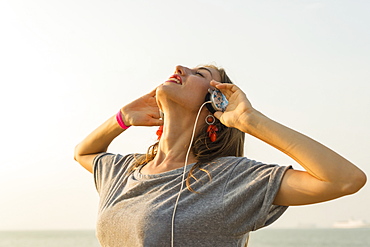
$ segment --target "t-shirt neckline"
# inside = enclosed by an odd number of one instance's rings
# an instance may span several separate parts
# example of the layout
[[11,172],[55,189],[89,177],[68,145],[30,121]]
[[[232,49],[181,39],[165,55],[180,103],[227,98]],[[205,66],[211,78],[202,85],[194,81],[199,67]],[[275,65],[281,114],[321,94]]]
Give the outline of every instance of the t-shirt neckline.
[[[133,175],[135,179],[137,179],[144,180],[157,178],[170,176],[182,174],[183,170],[184,172],[184,167],[182,167],[167,171],[162,173],[154,174],[143,174],[140,172],[141,170],[145,165],[144,163],[143,165],[141,165],[134,171]],[[197,163],[192,163],[187,165],[186,164],[185,172],[187,172]]]

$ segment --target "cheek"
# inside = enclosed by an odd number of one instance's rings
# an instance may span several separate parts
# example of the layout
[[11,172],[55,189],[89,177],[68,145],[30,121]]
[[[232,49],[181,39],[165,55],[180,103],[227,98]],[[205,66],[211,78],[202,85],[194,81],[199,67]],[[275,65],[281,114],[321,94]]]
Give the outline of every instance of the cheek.
[[201,103],[205,101],[205,97],[207,93],[209,88],[209,84],[207,84],[203,83],[203,84],[197,86],[197,87],[190,91],[190,97],[197,101],[199,103]]

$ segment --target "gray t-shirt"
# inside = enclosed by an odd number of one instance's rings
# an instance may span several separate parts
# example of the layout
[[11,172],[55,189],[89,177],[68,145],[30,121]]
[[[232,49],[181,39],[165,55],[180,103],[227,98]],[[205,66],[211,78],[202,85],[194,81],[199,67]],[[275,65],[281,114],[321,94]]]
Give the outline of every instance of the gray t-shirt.
[[[194,174],[198,180],[192,180],[191,186],[197,193],[191,192],[184,185],[176,212],[174,232],[174,246],[213,246],[244,246],[249,232],[271,224],[283,214],[287,207],[272,205],[285,172],[289,167],[263,164],[246,158],[236,157],[223,157],[203,166],[211,175],[211,180],[206,173],[197,169]],[[129,174],[128,170],[135,160],[133,154],[125,156],[105,153],[96,157],[94,161],[94,175],[96,187],[100,197],[97,227],[97,236],[102,246],[127,246],[131,247],[142,246],[151,246],[155,247],[170,246],[171,242],[171,222],[174,205],[181,185],[183,168],[173,170],[159,174],[151,175],[140,174],[140,168]],[[187,173],[194,164],[191,164],[186,167]]]

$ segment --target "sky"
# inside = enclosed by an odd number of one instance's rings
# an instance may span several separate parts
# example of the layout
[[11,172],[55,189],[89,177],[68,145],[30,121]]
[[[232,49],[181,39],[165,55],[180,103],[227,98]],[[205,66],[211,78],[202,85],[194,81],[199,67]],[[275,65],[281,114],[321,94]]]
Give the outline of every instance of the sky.
[[[55,1],[45,0],[2,0],[0,4],[0,110],[1,114],[0,211],[0,230],[89,229],[94,229],[99,198],[91,174],[83,169],[73,158],[74,147],[87,135],[126,104],[147,93],[166,80],[173,72],[176,65],[194,67],[203,64],[214,64],[225,68],[230,77],[246,94],[254,107],[274,120],[303,133],[328,146],[370,174],[370,118],[369,114],[370,104],[370,30],[369,1],[330,0],[324,1],[304,0],[260,1],[238,0],[137,1],[117,0],[98,1],[76,0]],[[350,219],[363,219],[370,223],[370,187],[369,182],[360,192],[333,201],[308,206],[292,207],[271,227],[297,227],[313,225],[329,228],[336,221]],[[111,144],[109,151],[116,153],[144,152],[156,140],[155,127],[132,127]],[[245,147],[247,158],[282,165],[292,165],[296,169],[302,169],[296,162],[263,142],[247,135]]]

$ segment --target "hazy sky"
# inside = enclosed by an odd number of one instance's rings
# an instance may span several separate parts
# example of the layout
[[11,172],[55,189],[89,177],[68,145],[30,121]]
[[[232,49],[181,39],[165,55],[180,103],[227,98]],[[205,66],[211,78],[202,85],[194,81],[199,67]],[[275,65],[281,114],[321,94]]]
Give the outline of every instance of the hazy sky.
[[[0,168],[0,229],[91,229],[95,227],[98,199],[92,176],[73,160],[74,147],[90,132],[127,103],[148,92],[168,78],[178,64],[192,67],[201,64],[214,63],[225,68],[232,80],[244,90],[254,106],[268,116],[329,146],[370,174],[370,116],[370,28],[369,1],[330,0],[326,1],[295,0],[267,1],[228,0],[144,1],[111,0],[107,1],[75,0],[54,1],[46,0],[2,0],[0,4],[1,157]],[[358,194],[322,204],[290,208],[274,226],[285,227],[314,224],[329,227],[333,222],[350,218],[370,220],[370,187],[369,182]],[[156,140],[154,127],[132,127],[112,144],[110,151],[124,153],[143,152]],[[254,138],[247,137],[246,156],[266,163],[291,164],[297,169],[301,169],[294,161]]]

